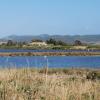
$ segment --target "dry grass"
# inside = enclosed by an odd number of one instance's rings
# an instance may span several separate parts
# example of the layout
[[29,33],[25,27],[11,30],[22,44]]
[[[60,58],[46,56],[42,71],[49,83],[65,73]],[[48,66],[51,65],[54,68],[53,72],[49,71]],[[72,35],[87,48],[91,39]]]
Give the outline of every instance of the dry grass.
[[79,52],[75,51],[77,52],[11,52],[7,53],[9,52],[5,53],[7,52],[1,53],[0,52],[0,56],[46,56],[44,55],[49,56],[64,56],[62,55],[67,56],[99,56],[100,54],[100,52],[91,52],[93,51],[86,52],[88,51],[84,52]]
[[[66,70],[56,69],[52,70],[48,70],[48,75],[45,76],[45,70],[25,69],[1,69],[0,72],[0,100],[100,100],[100,81],[99,79],[93,80],[88,80],[86,79],[86,75],[90,70],[70,70],[72,69]],[[100,72],[99,70],[98,72]]]

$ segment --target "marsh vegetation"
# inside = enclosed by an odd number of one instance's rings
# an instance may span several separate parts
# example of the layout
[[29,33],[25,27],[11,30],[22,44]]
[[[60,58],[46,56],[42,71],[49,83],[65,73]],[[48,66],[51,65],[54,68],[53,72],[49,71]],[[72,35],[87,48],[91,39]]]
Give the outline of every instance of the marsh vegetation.
[[10,69],[8,68],[4,68],[6,69],[0,69],[0,100],[99,100],[100,96],[100,70],[84,69],[49,69],[47,70],[46,68],[42,69],[24,68],[18,69],[14,68]]

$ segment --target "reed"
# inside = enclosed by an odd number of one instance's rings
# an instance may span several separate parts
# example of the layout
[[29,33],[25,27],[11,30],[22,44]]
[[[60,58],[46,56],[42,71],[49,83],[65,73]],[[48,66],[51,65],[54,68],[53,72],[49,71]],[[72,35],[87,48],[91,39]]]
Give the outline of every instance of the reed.
[[[53,69],[49,69],[48,70],[47,76],[46,78],[45,74],[47,74],[44,72],[40,73],[42,72],[40,71],[44,69],[23,68],[18,69],[14,68],[9,69],[5,68],[6,69],[0,69],[0,100],[99,100],[100,96],[100,79],[96,78],[95,80],[89,79],[87,79],[87,75],[91,72],[93,72],[95,71],[99,76],[100,70],[81,69],[58,69],[54,69],[55,70],[56,70],[55,73],[53,70]],[[31,75],[29,78],[27,75],[27,74]],[[27,73],[24,72],[26,69]],[[67,71],[65,72],[64,70],[65,70]],[[53,73],[51,73],[52,71],[53,71]],[[46,96],[45,94],[46,91]],[[46,79],[47,78],[47,81]]]

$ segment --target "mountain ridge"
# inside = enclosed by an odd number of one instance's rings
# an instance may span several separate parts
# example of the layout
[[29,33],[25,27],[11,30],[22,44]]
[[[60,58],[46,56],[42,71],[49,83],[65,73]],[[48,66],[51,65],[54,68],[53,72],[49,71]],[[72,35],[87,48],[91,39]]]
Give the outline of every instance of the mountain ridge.
[[72,43],[76,40],[79,40],[86,43],[94,43],[92,44],[100,43],[100,35],[51,35],[45,34],[42,34],[38,35],[11,35],[0,39],[0,41],[7,41],[8,40],[19,41],[17,42],[22,41],[20,42],[24,41],[29,42],[33,39],[40,39],[44,41],[45,41],[51,38],[58,40],[60,40],[67,43]]

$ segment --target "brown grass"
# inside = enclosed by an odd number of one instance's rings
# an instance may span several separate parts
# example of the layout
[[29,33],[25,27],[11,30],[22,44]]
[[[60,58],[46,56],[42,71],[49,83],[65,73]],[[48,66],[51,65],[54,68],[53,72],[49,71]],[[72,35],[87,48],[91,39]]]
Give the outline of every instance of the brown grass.
[[75,51],[77,52],[13,52],[15,53],[9,52],[10,53],[6,52],[8,53],[3,52],[5,53],[0,53],[0,56],[46,56],[44,55],[49,56],[94,56],[92,55],[97,56],[99,56],[100,54],[100,52],[79,52]]
[[[45,76],[45,70],[41,69],[35,70],[37,69],[24,69],[26,68],[21,69],[17,69],[13,68],[15,69],[1,69],[0,72],[0,100],[100,100],[100,80],[98,79],[94,80],[90,80],[86,79],[86,75],[92,70],[78,69],[65,69],[67,70],[61,69],[54,69],[48,70],[48,74],[49,75]],[[100,72],[100,70],[96,70],[99,72]]]

